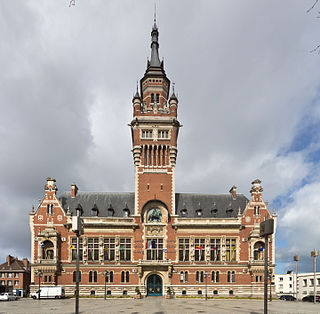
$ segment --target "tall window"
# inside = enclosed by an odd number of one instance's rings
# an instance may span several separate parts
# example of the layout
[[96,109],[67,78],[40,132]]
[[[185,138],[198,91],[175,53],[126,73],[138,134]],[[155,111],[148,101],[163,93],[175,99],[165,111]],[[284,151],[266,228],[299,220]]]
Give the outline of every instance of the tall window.
[[130,278],[129,277],[129,271],[122,271],[121,274],[121,282],[124,283],[128,283]]
[[195,239],[195,261],[204,261],[205,257],[205,239]]
[[153,134],[152,130],[142,130],[141,136],[142,134],[142,139],[152,139],[152,132]]
[[226,260],[229,261],[236,261],[236,239],[231,238],[227,238],[226,241]]
[[[76,282],[76,271],[74,271],[73,274],[73,282]],[[79,271],[79,282],[81,282],[81,271]]]
[[220,239],[218,239],[212,238],[214,239],[210,239],[210,260],[213,261],[220,261]]
[[97,272],[95,271],[90,271],[89,274],[89,281],[90,283],[95,282],[96,284],[97,280]]
[[196,281],[197,283],[201,282],[201,284],[204,280],[204,272],[202,271],[197,271],[196,274]]
[[108,282],[112,283],[113,281],[113,271],[106,271],[105,274],[105,280],[108,284]]
[[[71,241],[72,245],[71,243],[70,247],[72,250],[72,260],[76,260],[77,241],[77,239],[76,238],[72,238]],[[79,259],[82,260],[83,258],[83,240],[81,237],[79,240]]]
[[163,260],[163,239],[160,239],[155,238],[151,239],[147,239],[146,245],[147,253],[147,260]]
[[120,260],[126,261],[130,261],[131,259],[131,239],[129,238],[124,238],[120,239]]
[[95,260],[95,261],[99,260],[99,238],[89,238],[88,241],[88,260]]
[[168,139],[169,137],[169,131],[167,130],[159,130],[158,133],[158,138],[163,139]]
[[185,272],[181,271],[180,274],[180,282],[184,282],[187,283],[188,281],[188,273],[186,270]]
[[254,215],[259,216],[260,216],[260,206],[255,206],[254,209]]
[[155,97],[154,99],[154,94],[152,92],[151,97],[151,103],[154,103]]
[[263,242],[261,241],[259,241],[254,244],[254,260],[258,260],[262,261],[264,258],[264,246],[265,246]]
[[115,258],[115,239],[113,238],[105,238],[104,241],[104,260],[107,261],[113,261]]
[[160,101],[160,94],[156,94],[156,103],[159,103]]
[[179,239],[179,261],[189,261],[189,239],[185,238],[183,239]]
[[227,274],[227,280],[230,284],[230,282],[235,282],[235,271],[228,271]]
[[48,204],[47,207],[47,215],[53,215],[54,211],[53,212],[54,208],[53,204]]

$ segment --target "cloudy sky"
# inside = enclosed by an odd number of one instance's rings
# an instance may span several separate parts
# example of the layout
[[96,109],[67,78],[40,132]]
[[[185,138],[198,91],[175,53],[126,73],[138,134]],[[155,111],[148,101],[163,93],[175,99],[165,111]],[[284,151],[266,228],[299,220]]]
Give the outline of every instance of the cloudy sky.
[[[281,273],[293,268],[292,256],[298,253],[301,257],[300,271],[312,271],[313,266],[310,252],[314,247],[319,248],[320,228],[320,120],[320,54],[309,52],[320,43],[317,9],[305,13],[314,0],[264,0],[259,1],[197,0],[157,0],[157,18],[160,34],[160,56],[164,58],[166,73],[175,84],[179,100],[179,120],[183,125],[179,139],[179,151],[176,170],[176,192],[227,193],[233,184],[238,185],[238,191],[249,197],[251,182],[258,177],[262,180],[265,200],[269,201],[270,210],[275,207],[279,218],[277,234],[277,272]],[[69,189],[73,181],[84,191],[132,191],[134,183],[129,123],[132,116],[132,98],[138,80],[143,76],[150,53],[150,34],[153,21],[154,1],[147,0],[131,1],[74,0],[76,5],[69,7],[69,0],[44,1],[36,0],[1,0],[0,5],[0,192],[0,210],[2,221],[0,243],[0,257],[2,262],[8,254],[30,257],[28,214],[43,196],[46,176],[53,176],[57,181],[59,193]]]

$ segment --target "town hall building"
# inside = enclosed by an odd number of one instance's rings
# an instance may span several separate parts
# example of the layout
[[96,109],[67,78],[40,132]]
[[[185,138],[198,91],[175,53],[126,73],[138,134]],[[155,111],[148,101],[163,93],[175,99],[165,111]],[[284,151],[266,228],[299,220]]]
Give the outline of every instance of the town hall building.
[[235,185],[225,194],[206,194],[180,193],[175,191],[175,167],[177,160],[177,141],[181,125],[177,117],[179,103],[164,69],[164,64],[159,57],[158,29],[155,21],[151,34],[151,56],[139,87],[132,101],[133,118],[130,124],[131,129],[133,160],[135,171],[134,191],[126,193],[98,192],[82,192],[74,182],[70,190],[59,195],[55,179],[47,177],[44,196],[38,207],[30,212],[31,248],[31,291],[35,291],[39,284],[47,286],[64,286],[67,295],[74,295],[76,275],[76,235],[72,229],[72,217],[76,215],[76,208],[81,206],[83,231],[79,240],[80,260],[80,295],[103,295],[106,288],[107,295],[135,295],[138,289],[144,296],[165,296],[169,288],[176,295],[203,295],[207,292],[208,296],[263,296],[264,264],[264,248],[268,244],[270,273],[274,273],[275,261],[275,239],[273,234],[266,243],[259,235],[259,225],[266,217],[276,219],[275,211],[270,212],[262,197],[263,190],[260,180],[253,180],[249,198],[237,192]]

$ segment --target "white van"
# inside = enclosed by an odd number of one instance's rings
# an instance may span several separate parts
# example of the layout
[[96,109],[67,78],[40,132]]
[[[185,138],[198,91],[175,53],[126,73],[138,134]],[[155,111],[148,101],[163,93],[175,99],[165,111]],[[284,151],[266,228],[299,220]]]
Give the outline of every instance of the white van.
[[[45,298],[64,298],[65,296],[65,292],[64,287],[58,286],[51,286],[45,287],[47,286],[41,286],[40,291],[40,299]],[[38,290],[30,295],[34,299],[38,299],[39,297],[39,290]]]

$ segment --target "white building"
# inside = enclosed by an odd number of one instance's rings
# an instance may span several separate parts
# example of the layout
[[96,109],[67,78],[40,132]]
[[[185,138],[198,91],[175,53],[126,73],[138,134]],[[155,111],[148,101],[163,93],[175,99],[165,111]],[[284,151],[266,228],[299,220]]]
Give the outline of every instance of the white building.
[[[292,272],[288,272],[287,274],[275,275],[275,291],[278,296],[285,295],[292,295],[296,297],[296,274]],[[298,274],[297,291],[297,295],[299,300],[308,295],[314,295],[314,273],[302,273]],[[320,296],[320,272],[316,272],[316,294]]]
[[275,291],[278,296],[285,295],[291,295],[295,296],[296,292],[295,289],[295,285],[296,275],[291,272],[286,273],[288,274],[275,275]]

